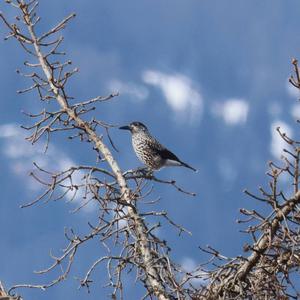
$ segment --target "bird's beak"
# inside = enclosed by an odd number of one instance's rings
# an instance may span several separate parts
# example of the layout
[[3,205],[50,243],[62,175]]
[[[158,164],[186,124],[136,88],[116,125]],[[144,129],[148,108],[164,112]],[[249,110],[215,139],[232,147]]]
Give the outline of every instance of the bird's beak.
[[118,128],[124,130],[129,130],[130,132],[131,128],[128,126],[123,126],[121,127]]

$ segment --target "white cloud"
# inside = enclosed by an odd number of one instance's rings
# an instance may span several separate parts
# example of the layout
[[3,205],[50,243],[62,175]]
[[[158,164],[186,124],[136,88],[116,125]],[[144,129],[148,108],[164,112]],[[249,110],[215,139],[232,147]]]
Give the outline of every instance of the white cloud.
[[230,190],[232,187],[232,185],[236,180],[238,176],[238,172],[232,161],[225,157],[219,157],[218,162],[218,166],[219,172],[222,178],[226,184],[225,185],[225,190]]
[[21,128],[18,127],[14,124],[5,124],[0,126],[0,138],[11,137],[15,136],[20,133]]
[[226,124],[231,125],[235,125],[242,124],[246,123],[248,115],[249,109],[249,104],[243,99],[237,99],[233,98],[228,100],[223,103],[217,103],[213,105],[212,110],[213,114],[217,116],[222,118]]
[[39,147],[33,147],[30,143],[25,140],[26,136],[24,132],[20,127],[15,124],[4,124],[0,126],[0,139],[3,139],[5,142],[4,146],[2,149],[3,154],[7,156],[8,158],[13,159],[20,159],[22,158],[25,163],[26,158],[40,155],[42,152]]
[[282,113],[282,107],[280,103],[276,102],[271,102],[270,104],[269,102],[267,109],[268,109],[268,113],[273,117],[271,118],[278,118]]
[[295,87],[287,80],[286,83],[286,90],[288,94],[290,97],[299,99],[300,97],[300,90]]
[[159,71],[153,70],[147,70],[142,74],[142,78],[145,83],[155,86],[161,89],[167,103],[170,107],[176,114],[176,116],[184,117],[192,122],[199,121],[201,117],[203,108],[203,100],[201,95],[194,85],[190,78],[181,74],[167,74]]
[[293,118],[294,118],[298,120],[300,119],[300,104],[298,103],[296,104],[295,104],[291,107],[291,111],[290,111]]
[[283,121],[277,120],[272,123],[270,127],[271,133],[271,139],[270,150],[272,155],[276,158],[280,158],[282,154],[282,150],[285,148],[289,148],[289,146],[281,137],[276,129],[280,127],[281,132],[286,134],[288,137],[292,138],[293,134],[293,131],[291,127]]
[[[65,153],[53,145],[50,145],[47,154],[44,154],[44,149],[39,145],[32,145],[27,141],[25,139],[26,135],[26,131],[21,129],[17,124],[4,124],[0,126],[0,136],[1,146],[0,150],[9,161],[9,166],[12,173],[19,177],[19,178],[25,185],[29,191],[39,191],[42,187],[28,174],[35,170],[32,162],[36,162],[41,167],[53,172],[60,171],[70,168],[72,166],[76,165]],[[75,173],[72,179],[74,185],[79,185],[82,181],[84,173],[81,171]],[[82,200],[83,191],[79,190],[74,199],[77,203]],[[67,193],[66,199],[71,200],[73,195],[71,193]],[[89,204],[85,209],[90,209]]]
[[191,273],[195,276],[200,276],[197,278],[192,279],[193,284],[200,284],[204,285],[208,283],[207,277],[208,279],[208,275],[207,273],[203,271],[198,269],[195,260],[189,257],[185,257],[182,259],[181,266],[183,270],[183,271]]
[[189,272],[191,272],[195,270],[197,266],[195,260],[189,257],[184,257],[182,261],[181,265],[184,271]]
[[133,100],[145,100],[148,96],[149,92],[148,90],[145,86],[136,84],[131,82],[123,82],[119,80],[115,79],[112,79],[108,84],[108,89],[111,90],[117,91],[122,95],[126,94],[130,96]]

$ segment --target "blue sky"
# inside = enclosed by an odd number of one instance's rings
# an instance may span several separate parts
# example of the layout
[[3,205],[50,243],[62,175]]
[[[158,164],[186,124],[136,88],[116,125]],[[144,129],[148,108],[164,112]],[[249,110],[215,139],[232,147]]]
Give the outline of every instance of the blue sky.
[[[248,238],[239,232],[240,226],[235,223],[240,207],[255,208],[259,205],[241,192],[245,187],[254,192],[259,185],[266,186],[267,161],[279,159],[283,145],[274,130],[278,125],[295,137],[297,133],[296,119],[300,114],[297,91],[289,87],[287,81],[292,70],[291,59],[300,55],[300,40],[298,25],[300,3],[292,0],[280,1],[177,1],[78,1],[53,0],[40,4],[41,32],[71,12],[76,12],[77,16],[64,32],[65,38],[64,48],[80,71],[69,84],[69,91],[78,100],[119,91],[121,95],[113,101],[100,105],[94,117],[108,122],[122,125],[134,120],[143,121],[153,134],[184,161],[199,169],[196,174],[185,168],[163,169],[158,175],[165,179],[175,179],[181,186],[197,193],[195,199],[178,193],[172,187],[155,184],[155,193],[163,198],[157,205],[157,210],[167,210],[172,218],[193,232],[193,236],[178,237],[173,229],[167,227],[160,230],[160,236],[169,240],[174,260],[188,268],[205,261],[197,246],[211,245],[227,255],[242,255],[242,245]],[[0,155],[2,198],[0,202],[0,234],[1,238],[0,257],[0,278],[7,286],[24,282],[40,283],[51,280],[55,274],[43,277],[34,275],[33,271],[47,266],[49,250],[57,251],[64,246],[64,226],[87,229],[87,222],[96,217],[92,208],[76,215],[68,213],[75,207],[65,202],[51,203],[27,209],[19,209],[20,204],[30,201],[40,190],[28,177],[33,161],[43,162],[45,166],[65,167],[73,163],[94,163],[94,155],[86,144],[79,145],[56,135],[52,139],[48,155],[42,154],[40,145],[33,147],[24,140],[25,134],[18,126],[31,122],[21,114],[21,110],[36,112],[42,108],[35,94],[17,96],[15,91],[30,84],[14,72],[27,58],[14,41],[0,41],[0,82],[2,109],[0,113]],[[105,251],[96,242],[82,251],[69,280],[47,291],[21,290],[26,299],[81,299],[107,299],[108,291],[101,288],[105,278],[104,270],[99,270],[91,295],[77,288],[76,276],[83,275],[94,258]],[[129,134],[115,130],[110,133],[120,151],[115,156],[124,170],[140,166],[132,150]],[[128,277],[127,299],[138,299],[142,292],[131,283],[134,278]],[[15,14],[7,5],[1,4],[0,8],[11,17]],[[2,26],[0,30],[1,37],[6,33]]]

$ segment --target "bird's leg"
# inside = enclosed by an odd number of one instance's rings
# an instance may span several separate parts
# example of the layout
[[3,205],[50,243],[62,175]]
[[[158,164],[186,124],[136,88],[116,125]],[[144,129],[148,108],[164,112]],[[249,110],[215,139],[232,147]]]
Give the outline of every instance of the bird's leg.
[[147,167],[140,167],[136,169],[137,174],[138,173],[141,173],[143,176],[148,177],[152,177],[153,173],[153,170]]

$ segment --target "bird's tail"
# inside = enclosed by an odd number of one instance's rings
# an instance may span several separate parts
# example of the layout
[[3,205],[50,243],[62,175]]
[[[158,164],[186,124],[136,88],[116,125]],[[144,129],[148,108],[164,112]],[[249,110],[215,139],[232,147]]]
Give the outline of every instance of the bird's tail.
[[181,162],[181,165],[194,171],[194,172],[198,172],[198,170],[183,162]]

